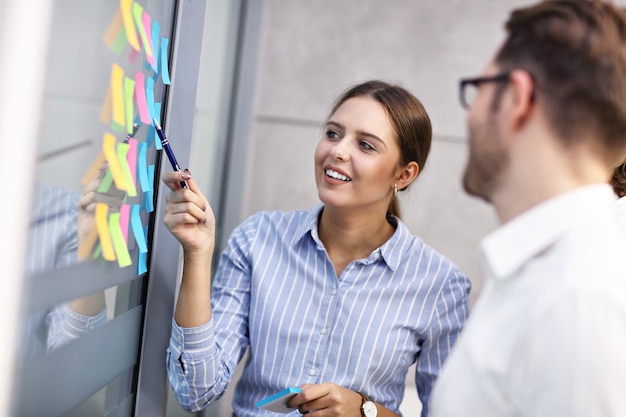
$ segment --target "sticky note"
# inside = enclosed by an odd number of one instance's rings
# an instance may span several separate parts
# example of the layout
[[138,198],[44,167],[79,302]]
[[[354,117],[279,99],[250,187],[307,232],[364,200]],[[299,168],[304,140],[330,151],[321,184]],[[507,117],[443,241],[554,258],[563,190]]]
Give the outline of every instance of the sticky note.
[[148,62],[155,71],[157,67],[157,63],[155,59],[155,55],[153,46],[152,41],[152,28],[151,30],[152,23],[152,19],[144,10],[141,17],[142,21],[143,34],[142,37],[146,45],[145,47],[147,59]]
[[91,165],[81,180],[81,184],[86,185],[96,178],[100,173],[105,162],[105,154],[101,151]]
[[128,190],[128,186],[125,179],[117,154],[116,147],[116,138],[111,134],[105,131],[103,143],[103,151],[111,174],[116,187],[121,190]]
[[155,111],[154,88],[154,79],[149,77],[145,78],[146,87],[145,91],[146,96],[147,108],[151,122],[155,116]]
[[132,12],[133,4],[133,0],[120,0],[120,9],[122,16],[123,24],[125,31],[126,37],[129,43],[134,50],[140,51],[141,49],[135,26]]
[[126,130],[127,134],[133,134],[134,109],[134,99],[135,81],[131,78],[125,75],[124,80],[125,118],[125,122]]
[[152,30],[152,41],[155,63],[157,64],[153,68],[156,76],[158,76],[160,69],[160,49],[159,45],[160,35],[160,26],[159,22],[153,18],[151,32]]
[[91,253],[93,249],[96,244],[98,236],[97,224],[94,222],[89,230],[80,240],[77,252],[77,256],[79,260],[83,260],[89,258]]
[[109,124],[111,120],[113,104],[112,99],[111,86],[109,85],[106,96],[101,109],[100,116],[101,121],[106,124]]
[[[156,150],[162,150],[162,145],[159,139],[156,138],[156,129],[154,125],[151,125],[148,132],[148,136],[146,141],[150,147],[154,141]],[[155,103],[154,116],[161,125],[161,103]]]
[[148,191],[143,194],[143,206],[146,212],[150,213],[150,212],[154,211],[153,196],[154,172],[154,168],[155,168],[153,164],[148,166],[148,175],[150,187]]
[[113,127],[124,130],[123,129],[126,123],[125,100],[123,88],[124,80],[124,71],[119,65],[114,63],[112,66],[110,84],[112,103]]
[[144,11],[142,6],[138,3],[134,2],[132,6],[132,12],[135,25],[136,28],[142,43],[146,58],[149,62],[154,59],[154,54],[153,54],[150,40],[148,38],[143,22],[143,15]]
[[137,173],[142,192],[146,192],[150,190],[150,186],[148,177],[147,160],[147,148],[148,146],[146,142],[140,142],[139,145],[139,150],[137,158]]
[[116,259],[115,255],[115,251],[113,247],[113,242],[109,231],[108,218],[108,206],[104,203],[100,202],[96,204],[95,217],[96,224],[103,258],[108,261],[113,261]]
[[137,70],[135,78],[135,97],[138,108],[139,113],[141,122],[145,124],[152,124],[147,106],[146,96],[145,89],[145,77],[143,73]]
[[125,183],[127,187],[126,189],[128,196],[135,197],[137,194],[134,182],[132,178],[132,174],[128,163],[127,154],[130,146],[126,143],[117,143],[117,155],[120,168],[121,168]]
[[109,217],[109,228],[113,244],[119,267],[122,268],[131,265],[132,263],[128,249],[124,240],[120,225],[120,213],[111,213]]
[[[139,252],[138,257],[138,267],[137,271],[138,275],[141,275],[147,272],[147,251],[145,252]],[[147,236],[148,232],[148,230],[147,226],[144,226],[144,236]]]
[[135,239],[139,249],[139,251],[144,253],[148,251],[146,236],[141,219],[140,212],[140,204],[133,204],[131,210],[131,225]]
[[104,43],[112,50],[116,53],[119,54],[125,45],[127,39],[126,38],[124,29],[123,25],[124,25],[122,14],[119,7],[114,17],[111,21],[108,28],[103,37]]
[[130,204],[122,204],[120,207],[120,216],[119,221],[122,234],[125,242],[128,243],[128,233],[130,221]]
[[170,81],[168,59],[168,47],[169,39],[165,37],[161,37],[161,49],[159,54],[160,58],[160,71],[162,80],[165,85],[170,85]]
[[104,174],[98,186],[97,191],[99,193],[101,193],[106,194],[109,190],[113,182],[113,178],[111,174],[110,170],[107,169]]
[[127,156],[127,162],[130,170],[132,183],[136,185],[137,171],[137,139],[128,138],[128,144],[129,146]]

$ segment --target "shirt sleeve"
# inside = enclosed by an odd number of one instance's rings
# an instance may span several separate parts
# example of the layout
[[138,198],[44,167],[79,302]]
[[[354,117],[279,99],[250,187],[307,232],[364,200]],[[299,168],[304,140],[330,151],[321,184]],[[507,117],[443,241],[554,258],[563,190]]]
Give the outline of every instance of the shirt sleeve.
[[417,361],[415,379],[419,397],[422,403],[422,417],[427,417],[429,413],[429,398],[444,361],[446,360],[465,323],[469,314],[469,295],[471,287],[471,281],[457,269],[453,267],[446,276],[436,304],[430,327],[431,329],[430,336],[423,343]]
[[222,396],[229,384],[249,344],[248,334],[248,314],[250,302],[250,280],[251,272],[248,248],[256,230],[249,220],[235,229],[225,250],[221,255],[212,288],[212,319],[204,325],[193,328],[182,328],[173,320],[170,342],[166,358],[168,376],[177,399],[183,409],[193,412],[202,410]]
[[86,316],[78,313],[71,309],[68,303],[63,303],[52,309],[46,316],[47,336],[46,344],[48,352],[56,349],[100,326],[106,322],[106,309],[94,316]]

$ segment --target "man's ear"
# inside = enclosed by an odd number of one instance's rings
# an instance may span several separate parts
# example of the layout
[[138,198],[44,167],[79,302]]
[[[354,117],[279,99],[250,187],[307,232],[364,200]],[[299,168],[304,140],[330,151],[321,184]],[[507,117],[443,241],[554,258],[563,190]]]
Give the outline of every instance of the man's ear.
[[411,161],[402,169],[396,177],[396,182],[398,190],[401,190],[407,187],[415,180],[418,175],[420,171],[419,164],[415,161]]
[[517,69],[510,72],[510,93],[509,98],[510,120],[510,127],[515,130],[519,129],[524,125],[531,114],[534,107],[535,92],[534,91],[535,87],[533,78],[526,70]]

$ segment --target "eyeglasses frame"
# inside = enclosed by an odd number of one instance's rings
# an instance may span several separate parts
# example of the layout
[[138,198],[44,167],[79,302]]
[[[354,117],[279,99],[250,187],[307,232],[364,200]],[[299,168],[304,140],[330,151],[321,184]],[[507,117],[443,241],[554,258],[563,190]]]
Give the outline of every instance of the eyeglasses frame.
[[465,95],[465,90],[468,85],[475,86],[477,89],[482,84],[490,82],[508,82],[510,77],[511,72],[506,72],[498,74],[492,76],[488,76],[471,78],[464,78],[459,81],[459,99],[462,106],[466,110],[470,108],[471,104],[466,102]]

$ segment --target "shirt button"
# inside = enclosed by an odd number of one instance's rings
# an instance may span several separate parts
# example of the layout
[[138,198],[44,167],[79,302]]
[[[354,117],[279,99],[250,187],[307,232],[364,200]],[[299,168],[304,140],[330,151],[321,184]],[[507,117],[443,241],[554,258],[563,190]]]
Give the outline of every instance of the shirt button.
[[317,372],[313,369],[310,369],[308,373],[309,373],[310,376],[314,376],[316,373]]
[[331,293],[332,295],[336,295],[337,294],[337,290],[335,289],[333,289]]
[[327,333],[327,330],[328,329],[324,328],[320,330],[320,333],[323,335]]

